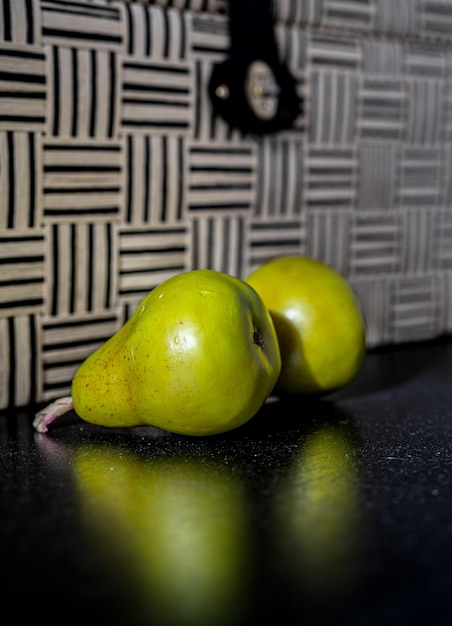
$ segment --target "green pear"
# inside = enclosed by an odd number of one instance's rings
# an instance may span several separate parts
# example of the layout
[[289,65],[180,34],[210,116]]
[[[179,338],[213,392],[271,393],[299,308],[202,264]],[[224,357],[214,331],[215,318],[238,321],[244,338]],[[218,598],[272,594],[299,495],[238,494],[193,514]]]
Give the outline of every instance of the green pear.
[[87,422],[107,427],[124,427],[150,425],[172,432],[189,435],[209,435],[229,431],[245,423],[255,415],[272,391],[281,370],[279,345],[271,316],[257,292],[242,280],[214,270],[193,270],[175,276],[163,282],[147,295],[124,326],[81,364],[72,381],[71,397],[61,399],[37,415],[33,424],[38,431],[44,432],[56,417],[73,407],[78,415]]
[[278,338],[282,363],[281,372],[275,388],[276,393],[325,394],[347,386],[357,375],[363,366],[366,355],[366,323],[360,303],[346,278],[333,268],[315,259],[301,256],[281,256],[270,260],[255,269],[246,280],[260,295],[271,314]]

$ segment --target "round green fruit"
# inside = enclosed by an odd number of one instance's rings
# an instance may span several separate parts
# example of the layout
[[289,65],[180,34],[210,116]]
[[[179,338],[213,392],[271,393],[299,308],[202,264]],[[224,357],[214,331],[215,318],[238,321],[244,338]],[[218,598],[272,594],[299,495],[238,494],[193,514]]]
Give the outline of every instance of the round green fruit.
[[297,256],[282,256],[263,263],[245,279],[259,294],[270,312],[276,329],[282,360],[281,372],[274,392],[310,394],[328,393],[343,387],[352,381],[360,370],[364,362],[366,353],[366,327],[360,304],[348,281],[330,266],[312,258]]
[[281,363],[278,340],[270,314],[257,293],[244,281],[217,271],[201,269],[185,272],[166,280],[148,294],[122,328],[84,361],[76,372],[72,382],[71,397],[62,399],[36,416],[34,423],[37,430],[44,433],[52,420],[72,407],[83,420],[102,426],[119,427],[150,425],[172,432],[189,435],[209,435],[224,432],[242,425],[255,415],[270,394],[280,373]]

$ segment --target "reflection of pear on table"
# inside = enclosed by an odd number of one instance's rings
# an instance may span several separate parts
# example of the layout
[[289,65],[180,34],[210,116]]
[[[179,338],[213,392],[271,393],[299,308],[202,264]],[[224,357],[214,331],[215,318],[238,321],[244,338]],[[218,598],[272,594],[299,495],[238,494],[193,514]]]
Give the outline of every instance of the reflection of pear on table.
[[281,367],[279,347],[270,315],[260,298],[249,285],[237,278],[211,270],[192,270],[175,276],[165,281],[149,293],[121,329],[88,357],[76,371],[72,384],[71,396],[57,400],[36,415],[34,426],[39,432],[46,432],[50,423],[73,408],[79,416],[87,422],[108,427],[151,425],[172,432],[189,435],[207,435],[225,432],[244,424],[256,414],[272,391]]
[[106,555],[107,571],[116,572],[116,584],[132,607],[138,608],[148,624],[177,626],[187,624],[202,626],[232,626],[239,623],[247,592],[247,549],[248,545],[246,503],[238,480],[225,468],[192,459],[176,458],[145,459],[127,451],[89,445],[78,450],[74,458],[74,473],[85,522],[94,541]]
[[354,588],[360,542],[358,522],[360,510],[359,487],[359,477],[353,457],[353,442],[349,430],[340,425],[322,424],[301,442],[298,456],[294,459],[280,489],[283,498],[277,514],[278,524],[283,545],[283,553],[288,555],[293,581],[298,581],[301,589],[309,595],[322,598],[324,602]]

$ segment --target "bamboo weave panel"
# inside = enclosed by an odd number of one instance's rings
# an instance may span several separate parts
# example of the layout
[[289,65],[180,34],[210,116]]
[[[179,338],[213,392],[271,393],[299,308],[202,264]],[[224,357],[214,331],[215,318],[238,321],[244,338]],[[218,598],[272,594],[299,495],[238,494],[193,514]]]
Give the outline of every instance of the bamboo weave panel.
[[243,277],[265,260],[283,254],[307,254],[331,264],[348,278],[361,300],[367,320],[369,347],[435,338],[452,330],[452,3],[443,1],[335,0],[278,0],[274,6],[276,38],[306,106],[292,130],[265,137],[242,136],[214,117],[206,90],[213,64],[226,58],[228,45],[227,1],[215,0],[180,0],[153,2],[58,0],[3,0],[0,9],[0,409],[44,401],[69,393],[72,376],[79,363],[121,326],[147,292],[166,278],[185,270],[208,267]]

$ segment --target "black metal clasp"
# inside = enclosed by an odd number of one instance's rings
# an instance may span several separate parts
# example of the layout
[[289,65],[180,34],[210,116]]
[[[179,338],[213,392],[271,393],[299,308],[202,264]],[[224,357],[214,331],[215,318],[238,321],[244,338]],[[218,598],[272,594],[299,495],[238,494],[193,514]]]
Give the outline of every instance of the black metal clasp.
[[295,118],[302,112],[302,103],[296,92],[296,81],[290,73],[285,63],[280,61],[273,25],[272,0],[229,0],[229,21],[230,47],[228,59],[214,66],[209,83],[209,93],[215,112],[223,118],[230,126],[240,129],[243,133],[260,134],[272,133],[292,127]]

